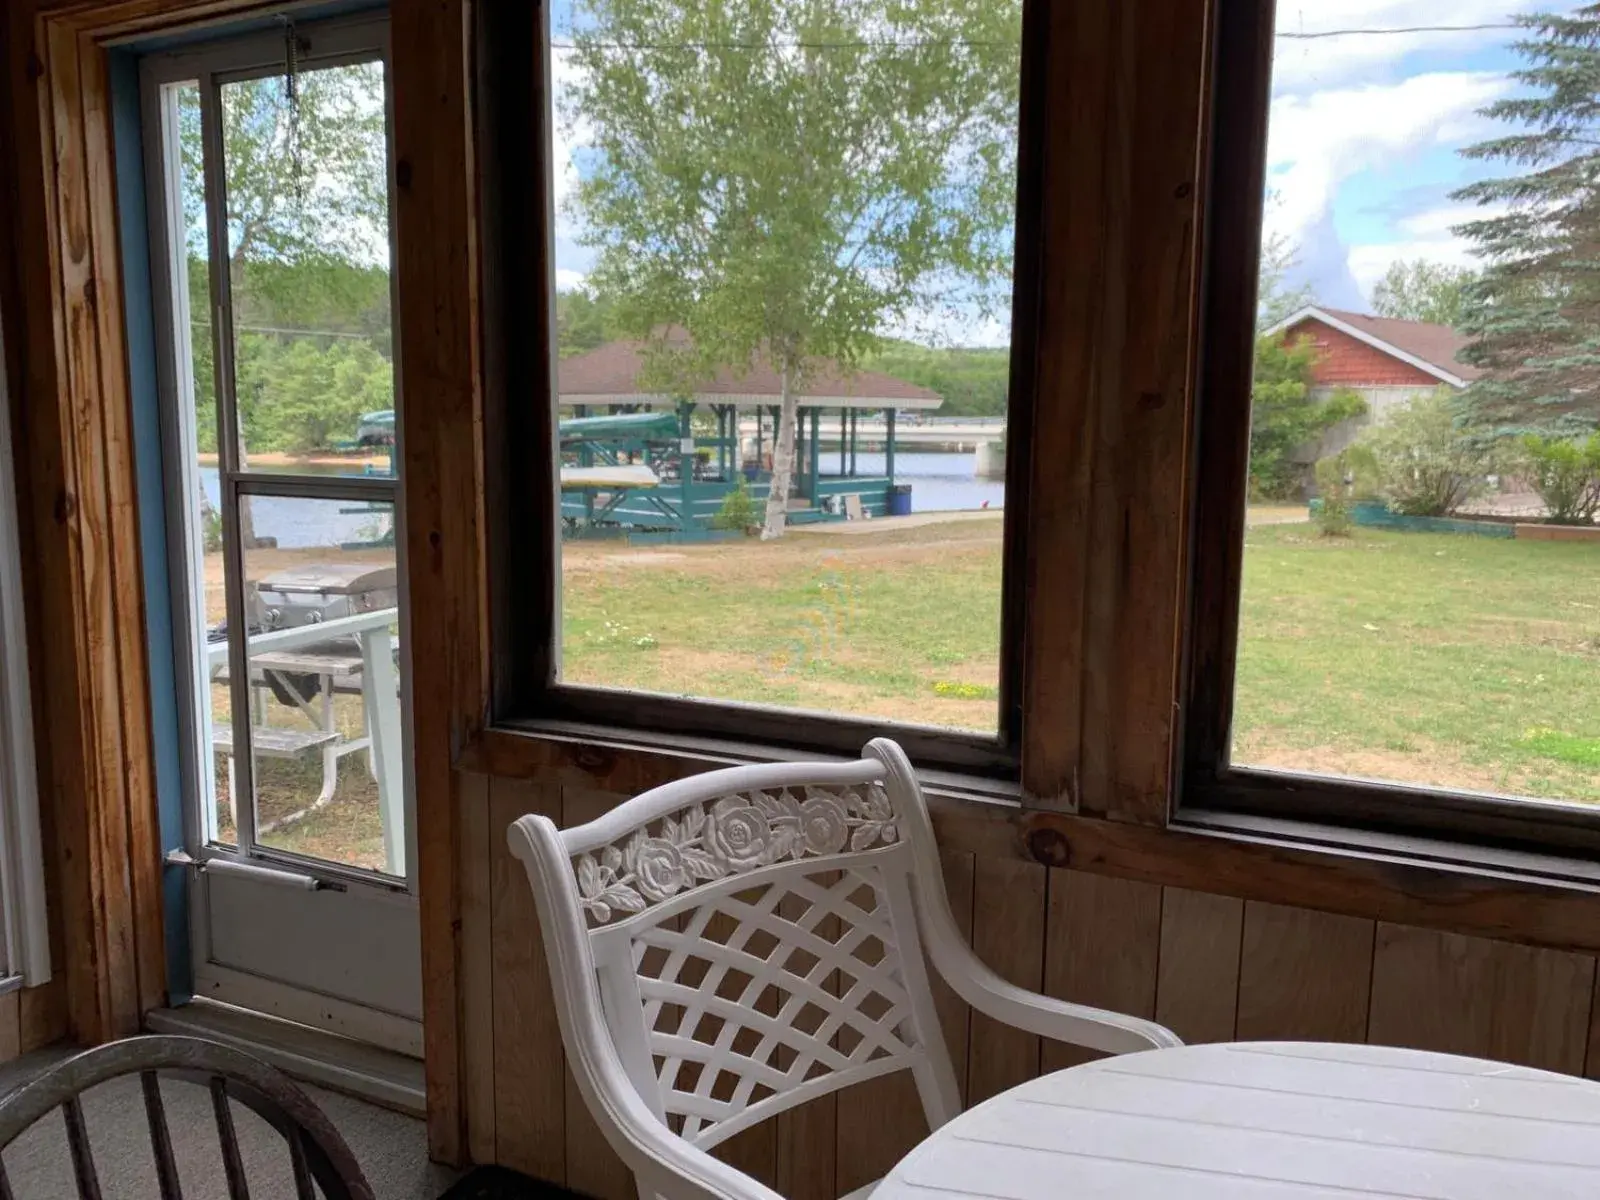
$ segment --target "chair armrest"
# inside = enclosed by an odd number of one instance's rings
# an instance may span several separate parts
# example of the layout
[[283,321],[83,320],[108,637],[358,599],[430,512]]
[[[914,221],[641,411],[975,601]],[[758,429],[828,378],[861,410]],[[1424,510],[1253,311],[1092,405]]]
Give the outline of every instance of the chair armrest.
[[1121,1054],[1183,1045],[1180,1038],[1158,1023],[1137,1017],[1047,997],[1010,984],[982,962],[960,936],[952,919],[950,932],[955,941],[927,932],[927,947],[935,968],[959,995],[975,1009],[1000,1022],[1040,1036],[1112,1054]]
[[969,1005],[991,1018],[1033,1034],[1113,1054],[1181,1046],[1181,1040],[1168,1029],[1145,1019],[1046,997],[1006,982],[976,956],[954,920],[939,867],[939,850],[929,815],[911,764],[897,744],[881,737],[869,743],[864,753],[883,762],[889,782],[901,800],[898,807],[914,851],[913,892],[919,930],[932,966]]

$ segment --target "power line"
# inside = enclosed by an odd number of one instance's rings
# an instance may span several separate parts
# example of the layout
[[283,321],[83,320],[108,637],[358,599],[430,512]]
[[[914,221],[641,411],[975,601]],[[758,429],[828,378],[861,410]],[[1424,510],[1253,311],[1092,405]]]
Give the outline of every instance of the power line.
[[[251,332],[280,335],[338,338],[369,341],[378,340],[382,335],[367,334],[343,331],[236,324],[232,327],[235,332]],[[190,321],[193,328],[211,329],[211,322],[196,319]]]
[[[912,49],[940,46],[963,46],[981,48],[1000,48],[1020,45],[1019,39],[989,40],[952,38],[948,39],[865,39],[830,41],[785,40],[781,41],[637,41],[585,42],[581,48],[633,50],[694,49],[766,50],[771,49],[866,49],[875,48]],[[1370,36],[1510,30],[1521,28],[1518,24],[1509,22],[1426,25],[1395,27],[1362,27],[1304,32],[1280,31],[1274,36],[1287,40],[1316,40],[1352,36]],[[574,50],[580,48],[580,43],[568,41],[551,41],[551,49]]]
[[1398,27],[1355,28],[1305,32],[1276,32],[1276,38],[1294,40],[1315,40],[1347,36],[1391,35],[1400,34],[1485,31],[1517,29],[1521,27],[1514,23],[1501,22],[1457,25],[1433,25]]

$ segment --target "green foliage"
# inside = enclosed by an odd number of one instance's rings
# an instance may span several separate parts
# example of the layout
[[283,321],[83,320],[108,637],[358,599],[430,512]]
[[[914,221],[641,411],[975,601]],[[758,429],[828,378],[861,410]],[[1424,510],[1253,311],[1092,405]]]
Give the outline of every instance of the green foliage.
[[760,515],[744,481],[740,479],[735,487],[726,494],[718,511],[712,518],[711,525],[713,529],[731,531],[745,531],[760,524]]
[[1600,434],[1594,434],[1585,439],[1564,439],[1528,434],[1519,439],[1522,456],[1521,468],[1546,506],[1549,522],[1559,524],[1590,524],[1600,510]]
[[1367,407],[1358,394],[1342,388],[1323,400],[1312,395],[1312,371],[1316,356],[1315,347],[1306,339],[1290,340],[1282,334],[1257,338],[1252,396],[1250,483],[1251,497],[1258,499],[1285,499],[1297,497],[1303,488],[1303,469],[1293,456],[1332,426],[1365,413]]
[[1376,475],[1376,464],[1370,451],[1358,443],[1318,461],[1314,469],[1320,503],[1314,515],[1315,522],[1324,536],[1337,537],[1349,536],[1354,524],[1352,510],[1354,502],[1371,496]]
[[558,354],[565,357],[595,349],[618,336],[616,317],[611,303],[586,289],[557,290],[556,297],[556,318]]
[[1487,490],[1487,476],[1495,470],[1496,447],[1488,435],[1466,423],[1466,413],[1459,396],[1447,387],[1414,396],[1406,405],[1363,432],[1359,442],[1373,455],[1381,493],[1395,512],[1415,516],[1448,516]]
[[361,413],[394,408],[392,364],[364,341],[286,338],[249,333],[240,335],[236,375],[236,392],[248,450],[301,454],[330,449],[353,438]]
[[792,391],[815,356],[854,366],[875,349],[885,328],[960,303],[983,314],[1003,304],[1009,294],[1015,190],[1021,10],[1020,1],[913,0],[888,6],[852,0],[584,0],[571,21],[573,83],[563,117],[588,134],[589,148],[572,203],[584,243],[598,250],[592,286],[614,304],[620,329],[636,337],[681,327],[690,340],[658,338],[651,370],[683,384],[765,354],[786,382],[769,529],[781,532],[796,417]]
[[1373,310],[1384,317],[1433,323],[1454,327],[1462,323],[1468,308],[1468,289],[1478,276],[1476,270],[1417,259],[1413,261],[1395,261],[1374,288],[1372,299]]
[[860,365],[930,389],[939,394],[943,402],[937,413],[942,416],[1005,416],[1010,374],[1010,350],[1003,348],[928,347],[900,340],[888,340],[880,350],[864,357]]
[[[298,120],[292,120],[281,79],[274,77],[226,83],[222,90],[221,117],[228,204],[227,232],[236,393],[245,451],[316,452],[354,438],[360,412],[393,407],[392,322],[388,260],[388,179],[382,63],[369,63],[301,74]],[[180,193],[189,235],[187,266],[198,449],[217,451],[217,423],[208,260],[205,255],[201,136],[197,90],[178,89],[179,142],[184,165]]]
[[1481,419],[1505,433],[1534,432],[1567,436],[1592,430],[1600,416],[1600,261],[1594,249],[1600,236],[1600,196],[1593,185],[1600,166],[1600,110],[1594,101],[1600,79],[1600,5],[1590,3],[1566,15],[1522,14],[1509,17],[1527,36],[1512,45],[1526,64],[1511,76],[1517,85],[1512,95],[1488,106],[1482,114],[1508,126],[1502,135],[1465,149],[1467,158],[1503,163],[1515,173],[1474,183],[1451,194],[1499,212],[1457,227],[1488,265],[1471,287],[1461,329],[1476,340],[1463,356],[1487,373],[1469,387],[1469,398]]

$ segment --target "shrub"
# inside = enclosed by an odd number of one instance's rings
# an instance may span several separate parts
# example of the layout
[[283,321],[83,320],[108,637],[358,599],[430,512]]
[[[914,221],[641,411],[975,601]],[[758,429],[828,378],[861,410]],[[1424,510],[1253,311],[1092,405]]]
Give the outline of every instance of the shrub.
[[1494,470],[1492,441],[1461,423],[1459,401],[1449,389],[1443,388],[1417,395],[1380,424],[1365,430],[1360,441],[1373,454],[1379,491],[1394,512],[1413,516],[1448,516],[1487,490],[1487,476]]
[[1351,389],[1339,389],[1324,398],[1314,392],[1312,374],[1318,351],[1308,338],[1291,341],[1281,334],[1257,339],[1252,387],[1251,440],[1249,483],[1251,500],[1287,499],[1303,494],[1304,468],[1299,454],[1335,425],[1366,413],[1365,401]]
[[758,525],[760,521],[756,506],[750,495],[745,482],[741,479],[734,488],[726,494],[718,512],[711,521],[711,528],[721,530],[747,530]]
[[1348,536],[1353,526],[1352,506],[1356,500],[1369,498],[1373,492],[1375,464],[1371,454],[1364,446],[1354,445],[1321,460],[1315,466],[1315,475],[1321,502],[1314,519],[1324,536],[1335,537]]
[[1529,434],[1521,439],[1523,470],[1546,506],[1548,522],[1562,524],[1590,524],[1600,509],[1600,432],[1584,440],[1555,438]]

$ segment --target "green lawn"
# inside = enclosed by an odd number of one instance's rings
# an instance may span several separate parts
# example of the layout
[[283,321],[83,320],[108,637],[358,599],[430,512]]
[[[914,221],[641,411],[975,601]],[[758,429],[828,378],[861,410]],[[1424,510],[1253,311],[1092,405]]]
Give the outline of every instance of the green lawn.
[[1361,531],[1349,539],[1324,539],[1306,524],[1250,529],[1247,539],[1237,691],[1235,760],[1568,799],[1600,801],[1600,545]]
[[650,551],[570,544],[564,551],[563,680],[993,730],[996,724],[999,627],[1000,522],[995,520],[928,527],[872,537],[794,534],[775,544],[746,540]]
[[[1349,539],[1326,539],[1304,522],[1253,526],[1248,533],[1238,683],[1236,761],[1571,799],[1600,800],[1600,546],[1361,530]],[[738,699],[984,730],[994,729],[999,627],[999,522],[932,526],[873,536],[791,536],[777,545],[742,542],[652,551],[569,545],[564,570],[564,675],[567,680],[706,697]]]
[[[1260,510],[1248,532],[1236,712],[1236,762],[1600,803],[1600,545],[1359,531],[1350,539],[1325,539],[1290,510]],[[658,549],[574,542],[563,547],[564,680],[986,731],[995,729],[999,639],[1000,521],[974,520],[861,534],[792,534],[776,544],[747,540]],[[339,796],[327,808],[275,835],[274,842],[303,852],[377,865],[381,857],[375,789],[358,758],[343,764]],[[260,772],[265,816],[303,805],[317,787],[315,764],[263,763]]]

